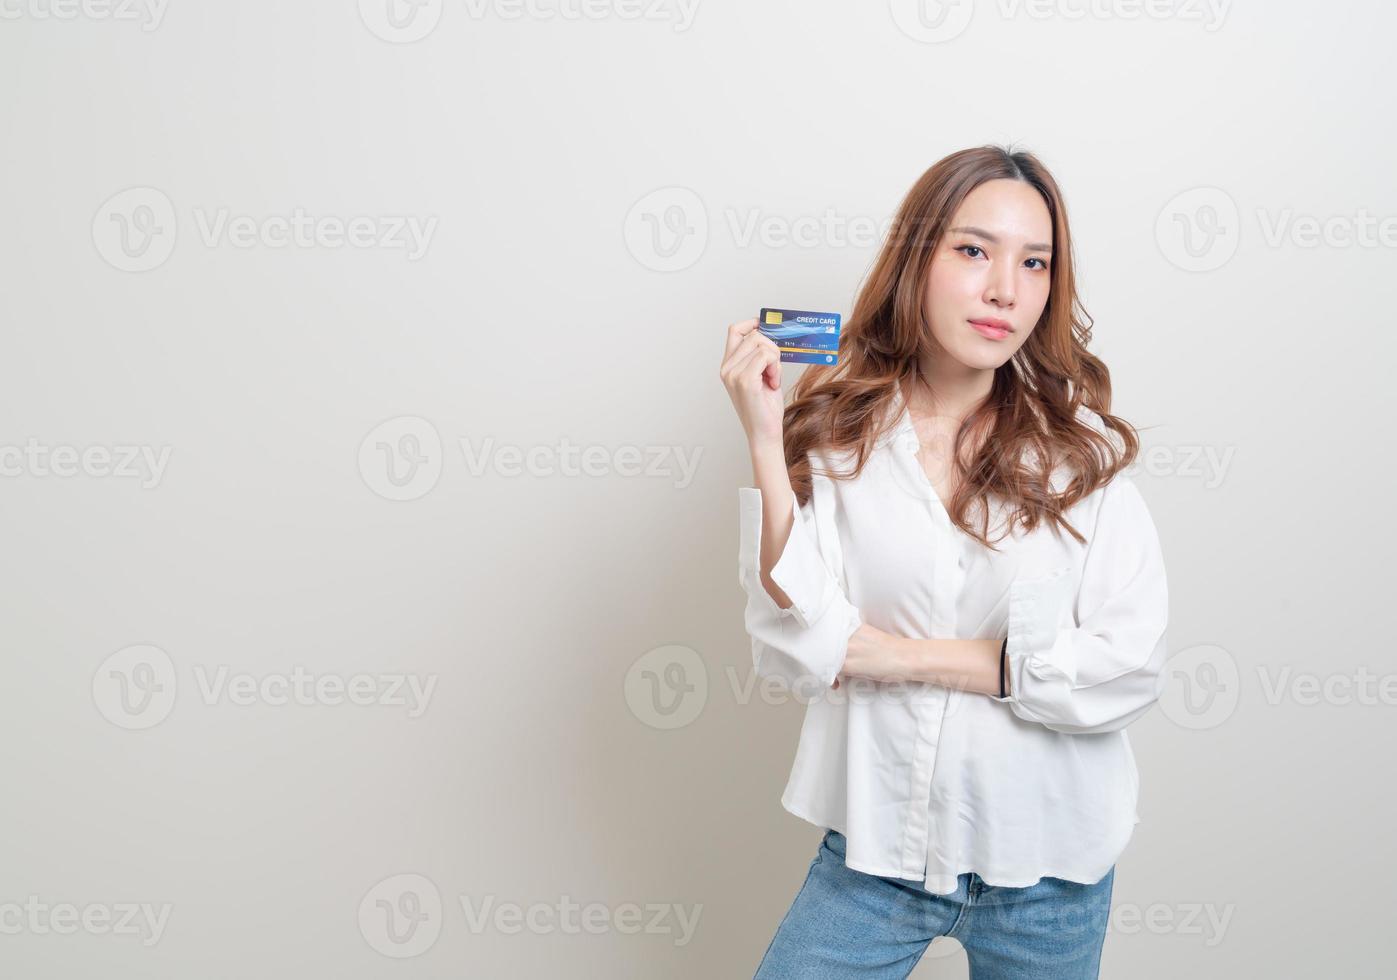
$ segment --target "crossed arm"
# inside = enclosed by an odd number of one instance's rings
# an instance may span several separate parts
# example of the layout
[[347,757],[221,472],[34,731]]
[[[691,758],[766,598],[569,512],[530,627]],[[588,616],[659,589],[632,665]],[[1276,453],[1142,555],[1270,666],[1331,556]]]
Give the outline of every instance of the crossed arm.
[[[922,639],[899,637],[863,622],[848,639],[846,656],[838,674],[888,682],[915,681],[997,696],[1001,688],[999,675],[1001,640]],[[794,603],[770,574],[778,559],[784,552],[795,521],[794,495],[782,453],[773,446],[770,451],[753,451],[752,458],[756,486],[772,488],[762,495],[760,582],[767,593],[782,612],[789,612]],[[840,683],[837,675],[831,686],[838,689]]]
[[[999,695],[1000,639],[919,639],[896,636],[864,623],[850,638],[841,675],[864,677],[883,682],[907,681],[932,683],[944,687],[995,696]],[[1005,681],[1005,693],[1011,693],[1007,675]],[[832,687],[840,686],[838,677]]]
[[1158,536],[1139,490],[1121,474],[1105,489],[1079,578],[1057,572],[1010,584],[1004,697],[999,697],[1000,639],[920,639],[895,636],[868,624],[844,592],[834,572],[840,565],[837,534],[832,524],[833,491],[828,480],[816,475],[811,502],[797,509],[783,458],[753,453],[758,487],[740,489],[743,534],[739,577],[749,596],[745,618],[757,672],[818,690],[839,686],[840,675],[887,681],[919,681],[986,695],[1009,706],[1018,717],[1067,734],[1092,734],[1118,730],[1145,713],[1162,694],[1166,656],[1167,586]]

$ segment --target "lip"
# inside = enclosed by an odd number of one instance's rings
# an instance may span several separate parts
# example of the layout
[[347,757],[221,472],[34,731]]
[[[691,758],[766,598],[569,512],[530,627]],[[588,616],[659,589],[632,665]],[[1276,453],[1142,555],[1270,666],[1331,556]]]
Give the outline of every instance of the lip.
[[994,340],[1002,340],[1014,331],[1008,321],[996,318],[978,318],[968,321],[981,335]]

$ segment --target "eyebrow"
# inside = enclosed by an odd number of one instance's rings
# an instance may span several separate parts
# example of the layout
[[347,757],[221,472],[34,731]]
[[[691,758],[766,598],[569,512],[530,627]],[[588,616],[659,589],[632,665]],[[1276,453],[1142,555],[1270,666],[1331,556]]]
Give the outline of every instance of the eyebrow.
[[[974,235],[995,243],[999,242],[998,237],[983,229],[972,226],[952,228],[949,231]],[[1028,243],[1025,247],[1026,251],[1045,252],[1051,253],[1052,249],[1049,244],[1039,243]]]

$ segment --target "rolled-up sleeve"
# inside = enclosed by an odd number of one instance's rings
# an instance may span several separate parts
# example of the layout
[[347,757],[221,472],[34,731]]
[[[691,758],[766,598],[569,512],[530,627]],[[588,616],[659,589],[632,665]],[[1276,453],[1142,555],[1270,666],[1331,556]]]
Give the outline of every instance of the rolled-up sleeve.
[[844,664],[849,638],[863,621],[858,609],[849,601],[837,575],[843,563],[834,521],[832,493],[824,477],[816,477],[811,497],[804,506],[793,505],[793,522],[790,536],[770,575],[793,604],[782,609],[762,585],[760,570],[763,499],[759,488],[739,487],[740,523],[739,581],[747,595],[745,626],[751,640],[754,669],[759,676],[780,678],[798,695],[814,697],[828,689]]
[[1084,557],[1080,585],[1073,596],[1071,566],[1041,577],[1013,582],[1009,590],[1007,662],[1008,697],[992,699],[1009,703],[1017,716],[1069,735],[1118,731],[1146,713],[1159,698],[1166,683],[1168,596],[1165,568],[1158,533],[1139,490],[1130,479],[1119,473],[1103,492],[1094,530]]

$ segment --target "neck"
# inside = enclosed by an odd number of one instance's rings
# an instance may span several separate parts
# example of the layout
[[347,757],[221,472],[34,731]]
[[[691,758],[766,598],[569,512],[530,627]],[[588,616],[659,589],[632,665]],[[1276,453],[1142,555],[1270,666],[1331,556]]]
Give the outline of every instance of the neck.
[[908,403],[929,414],[963,419],[988,398],[993,386],[995,369],[979,369],[966,366],[943,352],[938,354],[922,354],[918,361],[916,375],[911,381],[911,394],[907,397]]

